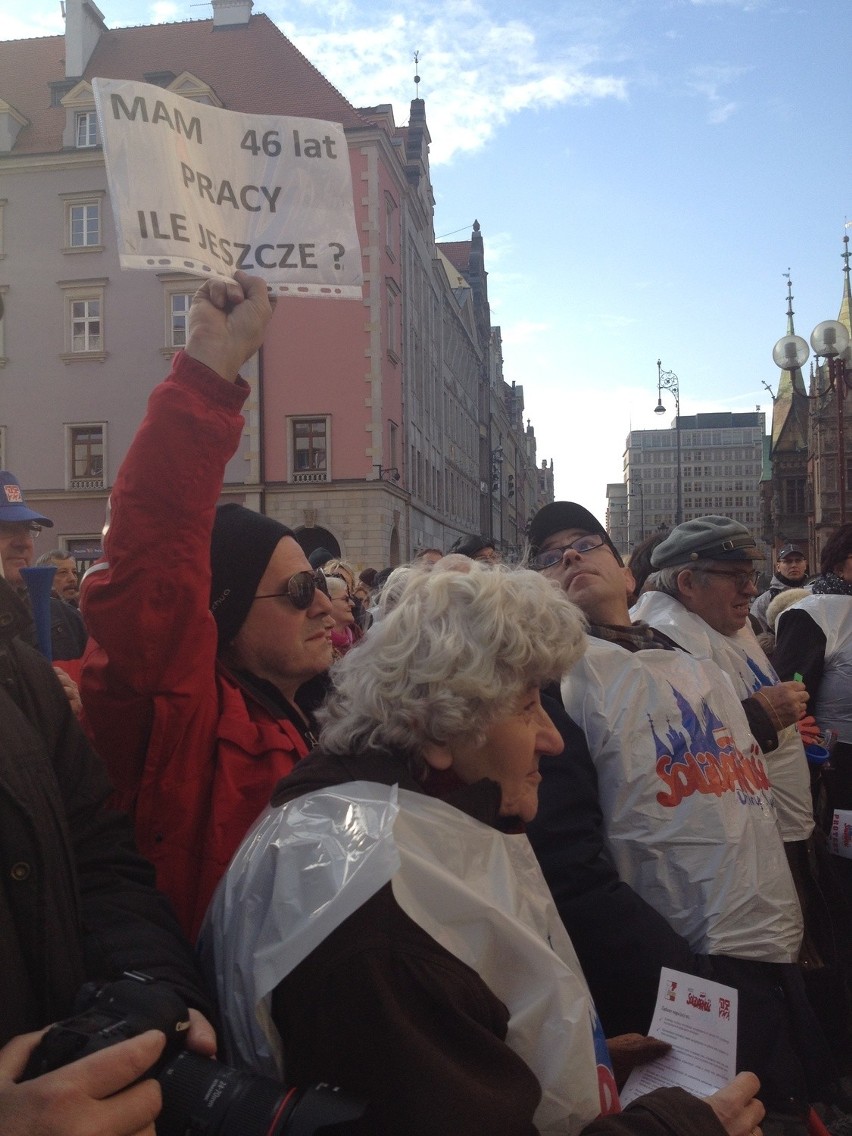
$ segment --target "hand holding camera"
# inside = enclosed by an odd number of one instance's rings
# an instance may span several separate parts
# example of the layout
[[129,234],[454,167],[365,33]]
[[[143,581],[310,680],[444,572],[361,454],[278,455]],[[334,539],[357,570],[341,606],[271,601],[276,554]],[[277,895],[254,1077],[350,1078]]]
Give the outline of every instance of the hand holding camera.
[[[72,1136],[104,1131],[111,1136],[154,1135],[153,1119],[157,1116],[156,1133],[162,1136],[309,1136],[319,1130],[346,1131],[339,1126],[362,1115],[363,1104],[322,1083],[302,1092],[265,1077],[237,1069],[186,1051],[185,1044],[191,1028],[190,1012],[174,989],[145,975],[129,972],[117,981],[98,987],[91,983],[83,988],[78,999],[79,1014],[48,1029],[30,1054],[18,1090],[41,1085],[55,1090],[55,1077],[79,1080],[79,1069],[98,1056],[109,1063],[120,1052],[129,1076],[108,1091],[115,1092],[130,1083],[133,1087],[101,1104],[116,1102],[147,1086],[145,1101],[156,1103],[151,1114],[140,1114],[141,1122],[134,1127],[23,1128],[10,1130],[16,1136]],[[136,1114],[121,1113],[129,1125],[136,1123]],[[7,1135],[0,1112],[0,1132]],[[149,1078],[133,1085],[140,1076]]]
[[155,1136],[154,1120],[161,1110],[161,1091],[155,1079],[139,1080],[157,1061],[164,1049],[165,1037],[161,1032],[148,1031],[35,1079],[16,1083],[23,1073],[28,1060],[43,1034],[33,1033],[15,1038],[0,1051],[0,1131],[6,1136],[84,1136],[95,1131],[110,1136]]

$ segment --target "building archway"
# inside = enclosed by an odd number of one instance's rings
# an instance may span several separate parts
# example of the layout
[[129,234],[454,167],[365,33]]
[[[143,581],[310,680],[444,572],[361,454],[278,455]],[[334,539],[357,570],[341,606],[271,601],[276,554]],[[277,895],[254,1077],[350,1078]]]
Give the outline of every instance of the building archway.
[[321,527],[303,527],[295,530],[295,538],[308,558],[317,548],[325,548],[335,558],[340,558],[341,554],[340,545],[332,533]]

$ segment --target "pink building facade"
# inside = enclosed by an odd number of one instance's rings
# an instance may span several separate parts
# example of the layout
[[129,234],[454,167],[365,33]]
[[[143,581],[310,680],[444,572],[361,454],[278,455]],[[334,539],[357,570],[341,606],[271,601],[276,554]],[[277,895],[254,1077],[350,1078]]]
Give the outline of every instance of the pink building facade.
[[[110,485],[144,412],[147,398],[184,340],[188,304],[197,281],[183,275],[120,271],[91,87],[93,76],[151,81],[192,99],[249,112],[313,117],[342,123],[347,135],[365,282],[362,301],[287,299],[278,303],[265,346],[244,372],[252,387],[240,451],[228,466],[224,496],[278,517],[294,528],[307,551],[322,544],[360,567],[402,563],[421,545],[448,548],[456,536],[494,523],[490,470],[491,338],[480,233],[473,233],[473,275],[449,260],[435,244],[425,105],[414,99],[408,126],[396,127],[390,106],[355,109],[265,17],[251,12],[251,0],[214,1],[214,19],[110,30],[92,0],[66,0],[66,35],[0,44],[0,288],[6,311],[0,323],[0,467],[15,471],[31,503],[57,522],[48,539],[87,561],[97,554]],[[529,426],[520,447],[535,482],[535,438]]]

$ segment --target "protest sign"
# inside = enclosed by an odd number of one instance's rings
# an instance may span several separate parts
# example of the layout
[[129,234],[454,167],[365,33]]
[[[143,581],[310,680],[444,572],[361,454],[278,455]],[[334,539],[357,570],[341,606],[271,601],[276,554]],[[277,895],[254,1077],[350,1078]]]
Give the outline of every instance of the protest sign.
[[239,269],[263,277],[273,293],[361,299],[362,267],[354,210],[348,148],[342,126],[315,119],[246,114],[201,104],[150,84],[94,78],[93,84],[122,267],[186,273],[228,279]]

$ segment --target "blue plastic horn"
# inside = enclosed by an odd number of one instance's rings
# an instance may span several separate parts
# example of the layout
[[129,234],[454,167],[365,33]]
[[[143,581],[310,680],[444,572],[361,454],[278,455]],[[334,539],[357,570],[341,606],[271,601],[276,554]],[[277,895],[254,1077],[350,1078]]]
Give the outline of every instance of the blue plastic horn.
[[52,651],[50,605],[51,592],[56,569],[55,565],[34,566],[20,569],[29,594],[36,631],[38,647],[48,661],[52,661]]

